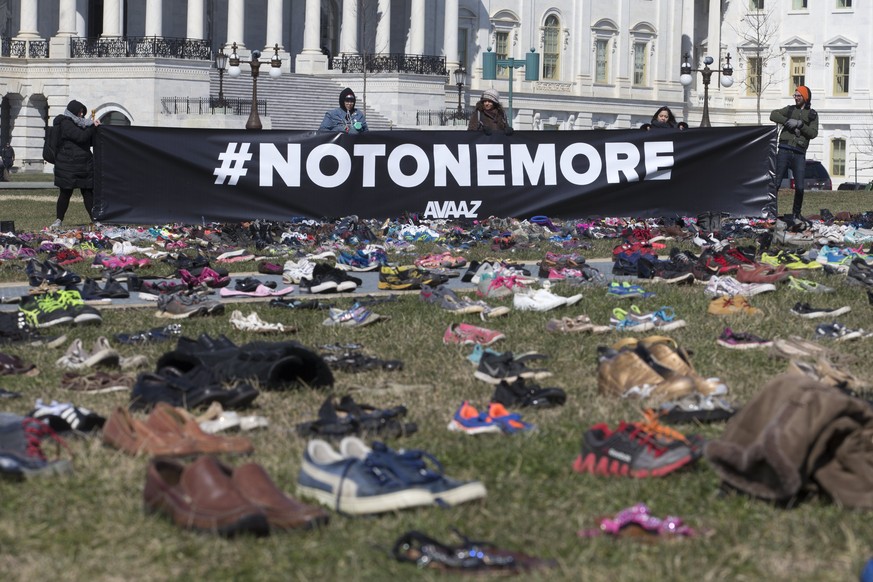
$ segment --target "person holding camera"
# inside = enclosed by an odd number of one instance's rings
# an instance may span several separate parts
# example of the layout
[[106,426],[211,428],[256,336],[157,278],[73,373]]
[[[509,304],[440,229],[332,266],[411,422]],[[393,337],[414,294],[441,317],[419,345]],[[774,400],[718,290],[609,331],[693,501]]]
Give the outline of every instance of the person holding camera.
[[498,91],[494,89],[487,89],[483,93],[480,99],[477,103],[474,111],[469,120],[467,130],[470,131],[481,131],[490,136],[494,131],[501,131],[508,135],[512,134],[513,130],[509,125],[505,112],[500,103],[500,95]]
[[768,190],[769,198],[764,210],[766,216],[775,217],[777,213],[777,195],[778,189],[789,168],[793,171],[795,187],[792,214],[795,219],[800,218],[804,195],[805,157],[809,142],[818,135],[818,114],[811,106],[811,90],[806,86],[802,85],[797,87],[794,93],[794,104],[771,111],[770,120],[782,126],[778,140],[778,150],[774,175]]
[[349,134],[356,134],[369,131],[363,112],[356,109],[356,97],[353,90],[347,87],[340,93],[339,100],[339,107],[326,112],[323,120],[319,128],[319,132],[341,132]]

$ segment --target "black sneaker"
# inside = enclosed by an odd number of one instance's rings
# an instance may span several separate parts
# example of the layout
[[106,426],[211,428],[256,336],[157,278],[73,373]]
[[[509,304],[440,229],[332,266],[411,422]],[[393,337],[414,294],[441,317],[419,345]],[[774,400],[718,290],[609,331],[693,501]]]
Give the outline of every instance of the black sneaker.
[[519,378],[538,379],[549,377],[553,374],[546,369],[531,369],[526,366],[525,361],[531,358],[522,358],[516,359],[511,352],[505,352],[501,354],[497,354],[486,351],[481,357],[477,371],[474,373],[475,377],[491,384],[499,384],[503,382],[511,383],[516,382]]
[[19,309],[26,317],[29,325],[34,328],[45,328],[61,324],[71,323],[74,319],[76,312],[69,307],[52,294],[46,294],[39,296],[28,296],[23,298],[19,305]]
[[798,316],[806,319],[810,319],[833,316],[837,316],[851,311],[851,307],[847,306],[836,308],[815,308],[806,303],[797,302],[791,309],[791,312]]

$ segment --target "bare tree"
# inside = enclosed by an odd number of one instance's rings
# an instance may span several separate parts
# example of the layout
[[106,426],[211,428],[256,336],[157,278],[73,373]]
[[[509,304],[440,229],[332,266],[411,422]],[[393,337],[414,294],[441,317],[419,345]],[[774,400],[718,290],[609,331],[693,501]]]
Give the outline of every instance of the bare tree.
[[761,97],[766,89],[781,82],[781,76],[770,65],[776,60],[781,58],[784,51],[776,43],[779,37],[779,22],[774,16],[773,3],[767,2],[768,9],[754,10],[749,3],[745,3],[744,13],[737,26],[731,25],[738,38],[737,43],[738,52],[747,54],[746,62],[741,61],[737,64],[746,69],[746,74],[741,84],[750,92],[756,95],[757,124],[761,124]]

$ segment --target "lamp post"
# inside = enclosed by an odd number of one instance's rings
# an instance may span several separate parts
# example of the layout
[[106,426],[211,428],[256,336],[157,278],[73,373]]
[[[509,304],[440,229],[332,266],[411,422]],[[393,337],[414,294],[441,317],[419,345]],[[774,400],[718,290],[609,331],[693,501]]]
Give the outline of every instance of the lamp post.
[[[252,87],[251,106],[250,115],[245,126],[247,130],[258,130],[262,129],[262,124],[257,109],[257,80],[261,64],[260,60],[261,52],[257,50],[253,50],[251,54],[251,59],[248,63],[250,67],[253,82]],[[238,77],[241,72],[240,66],[241,62],[237,53],[237,45],[234,41],[232,45],[232,53],[229,59],[230,67],[227,73],[232,77]],[[269,75],[274,78],[281,76],[281,60],[278,55],[279,48],[277,42],[274,46],[274,55],[270,60],[271,69]]]
[[497,54],[492,52],[490,45],[483,57],[483,80],[497,80],[497,66],[505,66],[510,68],[508,91],[508,123],[510,127],[513,119],[513,110],[512,106],[513,96],[513,86],[514,68],[525,67],[525,81],[539,81],[539,59],[540,55],[533,48],[525,55],[525,59],[516,61],[514,58],[502,59],[497,59]]
[[458,104],[456,118],[461,119],[463,118],[462,97],[462,90],[466,80],[466,70],[460,67],[454,71],[455,80],[458,90]]
[[223,77],[227,67],[228,56],[223,52],[223,46],[215,56],[215,64],[219,74],[220,83],[219,88],[218,97],[216,103],[216,107],[221,108],[226,106],[223,91]]
[[[700,127],[711,127],[709,116],[709,86],[712,74],[716,72],[708,67],[713,63],[715,59],[708,55],[704,57],[704,67],[701,69],[692,69],[690,62],[690,55],[686,52],[683,59],[680,70],[680,82],[683,86],[687,87],[691,84],[693,79],[691,73],[696,72],[701,73],[704,87],[704,107]],[[733,82],[732,76],[733,70],[730,64],[731,57],[728,52],[725,59],[725,64],[720,73],[720,84],[726,88],[732,86]]]

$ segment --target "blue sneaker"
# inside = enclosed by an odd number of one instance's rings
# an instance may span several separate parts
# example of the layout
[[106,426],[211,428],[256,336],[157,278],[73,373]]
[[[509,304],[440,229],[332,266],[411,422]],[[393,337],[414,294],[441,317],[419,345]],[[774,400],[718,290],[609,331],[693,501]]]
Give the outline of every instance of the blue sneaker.
[[442,466],[436,458],[426,452],[417,450],[405,450],[395,451],[380,442],[373,442],[372,448],[366,445],[361,439],[352,436],[344,438],[340,445],[340,453],[347,458],[368,459],[380,467],[386,467],[409,483],[428,492],[434,504],[442,506],[452,506],[486,496],[485,486],[480,481],[463,481],[454,479],[444,475]]
[[455,413],[447,428],[451,431],[463,432],[467,434],[473,435],[489,433],[498,433],[502,432],[500,426],[484,412],[480,412],[465,400]]
[[420,506],[433,505],[434,497],[430,492],[407,481],[404,476],[370,458],[361,459],[342,456],[323,440],[313,439],[308,443],[298,477],[297,491],[299,495],[311,498],[339,512],[354,515],[373,514]]
[[607,290],[608,295],[626,298],[645,298],[653,296],[655,293],[646,292],[642,287],[626,282],[611,282]]

